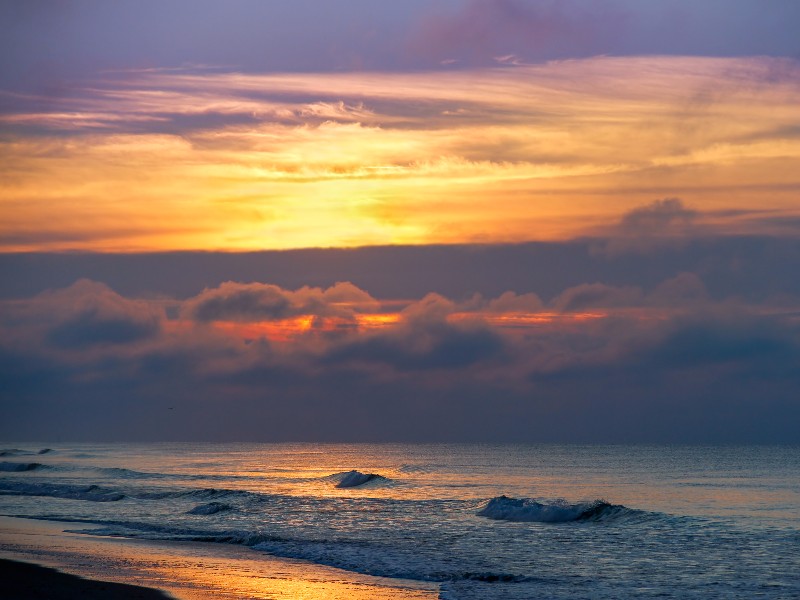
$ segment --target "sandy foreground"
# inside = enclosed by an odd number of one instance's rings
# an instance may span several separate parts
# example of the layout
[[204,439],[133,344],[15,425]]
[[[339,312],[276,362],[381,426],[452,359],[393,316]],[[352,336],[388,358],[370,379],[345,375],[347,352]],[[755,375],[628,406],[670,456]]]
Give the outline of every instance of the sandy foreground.
[[118,600],[167,600],[168,596],[157,590],[137,586],[86,579],[63,573],[59,571],[29,563],[0,559],[0,581],[2,581],[2,596],[10,600],[72,600],[78,598],[86,600],[96,600],[114,598]]
[[[0,517],[0,558],[37,564],[59,570],[37,570],[26,565],[2,564],[2,581],[18,586],[3,589],[28,589],[28,595],[3,596],[14,600],[49,598],[56,600],[71,598],[101,598],[154,600],[171,597],[177,600],[256,599],[291,600],[430,600],[438,598],[438,585],[430,583],[364,576],[307,562],[277,558],[242,547],[188,542],[160,542],[102,537],[68,532],[64,530],[91,530],[92,525]],[[30,586],[32,582],[53,586],[50,595],[35,596]],[[108,587],[111,582],[125,587]],[[167,596],[155,590],[167,592]]]

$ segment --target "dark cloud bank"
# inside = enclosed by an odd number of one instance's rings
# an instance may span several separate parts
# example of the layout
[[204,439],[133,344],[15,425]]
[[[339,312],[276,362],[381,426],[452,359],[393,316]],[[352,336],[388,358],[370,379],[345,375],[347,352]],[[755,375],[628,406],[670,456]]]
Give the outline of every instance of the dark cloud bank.
[[[0,258],[3,300],[0,352],[0,438],[236,440],[700,442],[800,443],[800,411],[800,245],[795,238],[691,237],[644,250],[639,243],[609,252],[603,240],[509,246],[407,247],[230,254],[100,255],[5,255]],[[285,342],[254,334],[238,335],[217,326],[275,322],[308,316],[308,329]],[[362,315],[400,311],[398,323],[383,327],[359,328]],[[519,323],[505,318],[521,314],[543,317],[540,323]],[[648,223],[659,215],[638,216]]]
[[634,285],[649,289],[683,271],[699,274],[713,297],[720,298],[735,296],[757,301],[776,296],[800,294],[800,279],[794,275],[800,262],[800,241],[797,237],[749,236],[660,236],[644,232],[639,235],[619,234],[609,239],[595,239],[558,243],[530,243],[514,245],[467,245],[384,247],[349,249],[318,249],[240,253],[180,252],[143,254],[37,253],[0,254],[0,299],[25,298],[48,289],[66,287],[82,278],[103,282],[125,296],[150,296],[162,294],[183,299],[227,281],[257,281],[294,289],[307,285],[328,287],[339,281],[348,281],[378,298],[419,298],[432,291],[457,300],[476,292],[495,297],[509,290],[520,293],[533,292],[548,300],[566,289],[585,283],[602,283],[619,286]]

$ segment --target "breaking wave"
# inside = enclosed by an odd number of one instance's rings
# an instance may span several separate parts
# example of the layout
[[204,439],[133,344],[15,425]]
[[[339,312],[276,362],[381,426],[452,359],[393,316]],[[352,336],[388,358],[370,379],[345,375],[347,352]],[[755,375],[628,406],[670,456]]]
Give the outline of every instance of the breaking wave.
[[621,505],[614,505],[602,500],[597,500],[586,502],[571,503],[561,499],[546,502],[528,498],[519,499],[501,496],[490,499],[476,515],[496,520],[519,522],[561,523],[583,521],[596,521],[614,518],[639,512]]
[[349,488],[361,486],[369,482],[386,483],[391,480],[378,474],[370,473],[365,473],[355,470],[339,473],[329,476],[328,479],[336,482],[335,488]]

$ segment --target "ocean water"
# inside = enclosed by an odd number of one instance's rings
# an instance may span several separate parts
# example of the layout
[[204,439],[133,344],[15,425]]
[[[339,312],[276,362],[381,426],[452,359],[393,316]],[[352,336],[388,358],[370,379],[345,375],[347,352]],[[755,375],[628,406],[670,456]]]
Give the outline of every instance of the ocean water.
[[800,447],[730,446],[416,445],[266,444],[208,445],[181,444],[111,445],[88,444],[56,445],[4,444],[0,452],[0,511],[2,515],[73,522],[75,532],[158,540],[189,540],[221,548],[232,543],[250,548],[254,557],[268,555],[301,559],[369,575],[437,582],[443,599],[628,598],[800,598]]

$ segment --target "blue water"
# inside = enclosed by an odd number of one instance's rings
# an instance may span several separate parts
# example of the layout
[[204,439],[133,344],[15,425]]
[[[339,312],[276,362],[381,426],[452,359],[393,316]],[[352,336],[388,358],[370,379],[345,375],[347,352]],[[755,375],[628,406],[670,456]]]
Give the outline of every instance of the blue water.
[[76,530],[106,535],[246,545],[254,552],[303,559],[366,574],[439,582],[443,599],[598,598],[800,598],[800,447],[384,445],[246,444],[52,445],[50,452],[38,453],[45,445],[5,444],[0,460],[0,515],[74,521]]

